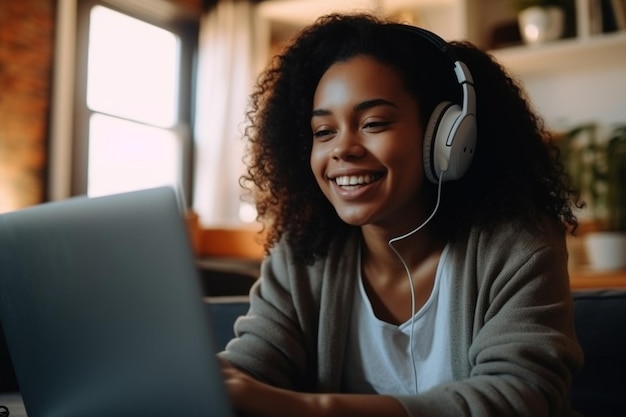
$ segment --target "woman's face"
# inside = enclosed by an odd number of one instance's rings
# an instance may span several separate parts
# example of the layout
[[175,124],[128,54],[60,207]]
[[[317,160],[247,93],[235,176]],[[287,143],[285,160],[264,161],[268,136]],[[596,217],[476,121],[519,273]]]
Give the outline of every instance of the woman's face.
[[362,226],[372,224],[388,228],[401,230],[412,225],[423,215],[420,193],[424,181],[422,155],[423,128],[420,121],[418,103],[406,90],[399,73],[393,68],[366,56],[357,56],[346,61],[335,63],[324,73],[315,91],[311,122],[313,141],[310,163],[318,184],[343,221],[351,225]]

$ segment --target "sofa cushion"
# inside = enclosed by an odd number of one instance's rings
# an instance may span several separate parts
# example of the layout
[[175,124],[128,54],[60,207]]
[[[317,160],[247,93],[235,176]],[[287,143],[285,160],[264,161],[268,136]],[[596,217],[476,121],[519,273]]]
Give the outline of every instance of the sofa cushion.
[[239,296],[225,297],[216,297],[206,298],[205,302],[209,310],[208,313],[212,318],[214,325],[215,334],[219,350],[223,350],[226,345],[234,336],[234,330],[233,328],[235,320],[240,316],[244,315],[248,312],[249,304],[248,296]]
[[577,335],[585,356],[584,367],[574,376],[572,384],[572,406],[587,417],[624,415],[626,408],[626,290],[592,290],[574,293],[575,325]]

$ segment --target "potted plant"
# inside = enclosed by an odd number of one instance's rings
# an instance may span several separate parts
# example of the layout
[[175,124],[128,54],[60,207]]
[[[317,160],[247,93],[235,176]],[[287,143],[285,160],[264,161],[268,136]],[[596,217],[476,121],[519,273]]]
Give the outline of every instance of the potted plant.
[[513,6],[516,10],[520,32],[523,40],[528,44],[539,44],[555,40],[559,38],[563,35],[565,23],[565,10],[563,0],[513,0]]
[[573,128],[564,135],[563,158],[566,170],[572,178],[574,185],[581,191],[581,196],[588,206],[582,218],[593,223],[592,231],[585,234],[585,244],[590,266],[595,269],[619,269],[626,268],[626,124],[614,126],[604,136],[598,123],[588,123]]

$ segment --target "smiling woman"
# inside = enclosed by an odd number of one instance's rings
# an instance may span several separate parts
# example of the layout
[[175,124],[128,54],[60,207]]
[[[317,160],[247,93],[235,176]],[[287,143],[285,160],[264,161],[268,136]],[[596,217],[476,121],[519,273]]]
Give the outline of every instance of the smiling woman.
[[249,313],[235,323],[236,336],[220,355],[230,396],[239,411],[252,416],[380,416],[469,415],[575,416],[568,401],[570,379],[583,361],[574,332],[572,306],[567,269],[566,229],[578,226],[572,209],[577,203],[576,193],[569,188],[554,144],[547,140],[540,116],[532,111],[522,90],[491,57],[469,43],[447,43],[432,32],[362,14],[332,14],[305,28],[260,77],[248,113],[248,170],[242,181],[255,192],[257,210],[268,232],[260,278],[251,289]]

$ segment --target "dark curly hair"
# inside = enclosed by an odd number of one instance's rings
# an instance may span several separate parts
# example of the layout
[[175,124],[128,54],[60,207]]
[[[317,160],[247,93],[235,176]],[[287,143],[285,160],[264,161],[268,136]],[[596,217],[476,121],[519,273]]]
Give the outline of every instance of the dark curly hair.
[[[429,41],[392,23],[367,14],[332,15],[321,18],[301,32],[293,42],[272,63],[259,78],[247,115],[247,173],[241,177],[242,186],[251,191],[256,203],[258,218],[265,226],[267,251],[284,237],[303,262],[309,263],[326,254],[331,240],[344,235],[352,228],[340,219],[317,185],[309,164],[312,141],[310,122],[315,89],[322,75],[334,63],[364,54],[399,71],[407,89],[419,103],[424,126],[436,105],[442,101],[460,102],[462,93],[452,67],[452,61]],[[552,143],[541,118],[533,111],[521,87],[506,71],[487,54],[467,42],[450,42],[448,47],[469,69],[473,76],[477,99],[478,138],[474,159],[464,178],[444,184],[439,212],[433,220],[435,232],[448,239],[474,225],[487,228],[511,219],[521,219],[530,225],[538,224],[546,216],[575,232],[578,224],[572,208],[579,205],[578,194],[573,190],[560,162],[558,148]],[[434,200],[437,190],[436,185],[425,182]]]

